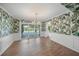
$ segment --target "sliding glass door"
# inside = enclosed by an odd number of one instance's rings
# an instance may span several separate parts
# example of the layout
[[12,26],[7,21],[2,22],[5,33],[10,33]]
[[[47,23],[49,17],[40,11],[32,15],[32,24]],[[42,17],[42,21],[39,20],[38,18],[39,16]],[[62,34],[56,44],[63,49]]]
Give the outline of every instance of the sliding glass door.
[[40,25],[28,24],[22,24],[22,38],[26,38],[31,39],[32,38],[36,38],[40,36]]

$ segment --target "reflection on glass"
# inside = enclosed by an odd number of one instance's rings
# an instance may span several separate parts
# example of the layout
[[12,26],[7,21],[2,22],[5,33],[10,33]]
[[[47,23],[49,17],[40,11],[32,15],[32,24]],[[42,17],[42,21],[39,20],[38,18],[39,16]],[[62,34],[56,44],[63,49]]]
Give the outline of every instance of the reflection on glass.
[[39,34],[40,30],[40,26],[38,24],[37,26],[33,24],[23,24],[22,29],[22,38],[35,38],[39,37],[39,36],[40,32]]

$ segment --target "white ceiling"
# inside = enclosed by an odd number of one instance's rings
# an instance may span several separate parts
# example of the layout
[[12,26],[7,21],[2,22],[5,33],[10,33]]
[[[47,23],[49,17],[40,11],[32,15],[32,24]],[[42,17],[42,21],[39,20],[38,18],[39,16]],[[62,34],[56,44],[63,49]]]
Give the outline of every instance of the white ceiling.
[[[43,21],[50,20],[48,19],[55,17],[53,16],[57,16],[64,13],[69,12],[69,10],[65,8],[65,7],[58,3],[1,3],[0,6],[5,9],[5,10],[11,14],[12,14],[13,17],[18,18],[22,20],[22,19],[31,21],[35,19],[36,19],[36,16],[38,21]],[[37,14],[35,17],[36,12]]]

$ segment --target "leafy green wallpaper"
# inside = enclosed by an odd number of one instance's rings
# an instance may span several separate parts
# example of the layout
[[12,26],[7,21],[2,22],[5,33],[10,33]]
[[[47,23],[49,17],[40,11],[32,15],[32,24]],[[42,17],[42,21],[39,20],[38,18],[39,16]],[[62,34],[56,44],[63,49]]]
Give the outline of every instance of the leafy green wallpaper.
[[79,36],[79,13],[73,12],[75,13],[69,13],[71,12],[64,14],[57,17],[55,17],[53,18],[51,23],[52,25],[52,31],[55,32],[64,34],[69,35],[74,35]]
[[19,32],[19,20],[18,19],[14,19],[13,22],[13,27],[12,31],[16,33]]
[[74,12],[79,12],[79,3],[62,3],[62,5],[63,5],[70,10]]
[[64,14],[59,16],[52,19],[52,31],[55,32],[61,33],[69,35],[71,34],[71,27],[70,29],[71,25],[71,17],[70,13],[66,13],[68,14]]
[[79,36],[79,3],[62,3],[62,5],[63,5],[67,8],[73,12],[72,19],[71,17],[72,20],[72,24],[71,25],[72,29],[71,27],[72,33],[74,35],[75,35]]
[[72,17],[72,25],[71,23],[72,27],[72,34],[75,35],[79,36],[79,13],[77,13],[75,12]]
[[0,37],[3,37],[8,35],[12,33],[14,33],[19,31],[19,20],[15,19],[7,13],[2,9],[0,7]]

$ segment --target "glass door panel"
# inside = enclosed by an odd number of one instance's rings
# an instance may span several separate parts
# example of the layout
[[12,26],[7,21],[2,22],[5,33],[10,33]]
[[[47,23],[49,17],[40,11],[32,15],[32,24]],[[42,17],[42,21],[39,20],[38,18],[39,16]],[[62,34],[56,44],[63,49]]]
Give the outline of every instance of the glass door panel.
[[23,24],[22,27],[22,38],[30,38],[28,39],[32,38],[36,38],[39,37],[40,33],[40,26],[39,25],[35,26],[34,24]]

